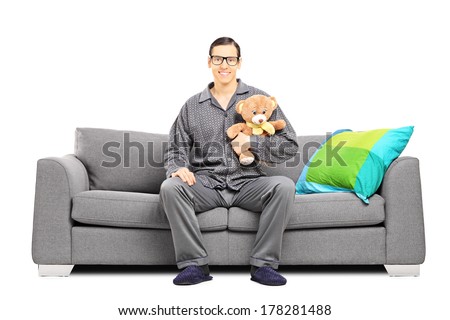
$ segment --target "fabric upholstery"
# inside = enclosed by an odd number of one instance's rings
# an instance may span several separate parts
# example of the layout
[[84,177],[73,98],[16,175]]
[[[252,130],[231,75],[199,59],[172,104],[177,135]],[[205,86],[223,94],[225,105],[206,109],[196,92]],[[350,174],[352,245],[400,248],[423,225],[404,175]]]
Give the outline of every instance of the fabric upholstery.
[[[86,226],[74,226],[72,230],[73,246],[72,253],[73,257],[72,264],[112,264],[135,265],[175,265],[174,250],[171,234],[169,230],[106,227]],[[214,265],[228,264],[228,236],[227,231],[218,231],[216,232],[207,232],[203,234],[203,239],[206,247],[209,253],[210,263]]]
[[36,189],[35,196],[32,243],[32,255],[34,263],[43,264],[71,264],[71,230],[73,223],[71,216],[71,200],[74,195],[88,189],[88,179],[86,171],[81,162],[72,155],[68,155],[63,157],[50,157],[39,160],[37,164]]
[[[287,230],[295,230],[313,228],[347,227],[352,226],[366,226],[379,224],[383,222],[385,217],[384,205],[385,201],[380,195],[374,195],[371,199],[372,203],[368,206],[361,202],[361,200],[351,193],[329,193],[325,194],[296,195],[294,204],[293,215],[288,223]],[[260,213],[251,212],[240,208],[232,207],[229,213],[229,229],[235,231],[257,231]]]
[[314,153],[324,140],[325,136],[317,135],[311,136],[298,136],[297,139],[299,150],[296,155],[292,158],[283,163],[274,164],[270,163],[261,163],[262,169],[267,175],[272,176],[278,175],[285,176],[291,179],[296,183],[302,170],[308,160]]
[[[386,231],[384,227],[356,227],[353,228],[314,229],[299,231],[286,231],[284,237],[281,265],[350,264],[386,264],[385,249]],[[73,243],[73,264],[112,264],[135,265],[175,265],[172,238],[169,230],[158,230],[86,226],[75,226],[72,231]],[[208,251],[211,265],[247,265],[252,245],[255,238],[255,233],[224,231],[204,233],[204,242]]]
[[388,264],[417,264],[422,263],[425,259],[425,242],[424,219],[419,162],[418,158],[408,157],[403,157],[394,161],[389,169],[386,173],[380,192],[386,201],[386,221],[385,223],[387,231],[386,239],[387,243],[386,252]]
[[164,159],[164,150],[167,146],[168,135],[131,131],[89,128],[76,128],[75,153],[76,157],[80,159],[88,171],[91,190],[101,190],[142,192],[158,194],[160,185],[165,178]]
[[[303,231],[289,230],[285,231],[283,239],[283,246],[280,265],[314,265],[329,264],[333,265],[358,264],[382,264],[386,263],[385,249],[386,229],[381,226],[371,227],[333,228],[314,229],[302,230]],[[237,265],[242,264],[248,264],[248,257],[255,237],[255,233],[243,232],[235,232],[229,231],[229,264]]]
[[[73,203],[72,218],[77,221],[85,224],[121,227],[148,228],[157,229],[170,229],[167,218],[159,202],[159,195],[131,192],[105,191],[95,190],[80,193],[74,196]],[[224,208],[216,208],[197,215],[200,227],[202,231],[212,231],[223,230],[227,228],[227,210]]]

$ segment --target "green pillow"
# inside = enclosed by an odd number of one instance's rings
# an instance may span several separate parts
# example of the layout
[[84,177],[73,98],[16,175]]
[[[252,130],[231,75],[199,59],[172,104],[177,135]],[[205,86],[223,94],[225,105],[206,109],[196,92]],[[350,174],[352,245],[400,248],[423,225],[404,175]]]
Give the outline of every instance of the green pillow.
[[368,198],[374,194],[379,187],[386,171],[392,162],[399,156],[406,146],[413,132],[413,125],[395,129],[382,129],[360,132],[354,132],[350,130],[339,130],[332,134],[317,150],[304,168],[296,184],[296,194],[302,194],[328,192],[353,192],[366,203],[370,203]]

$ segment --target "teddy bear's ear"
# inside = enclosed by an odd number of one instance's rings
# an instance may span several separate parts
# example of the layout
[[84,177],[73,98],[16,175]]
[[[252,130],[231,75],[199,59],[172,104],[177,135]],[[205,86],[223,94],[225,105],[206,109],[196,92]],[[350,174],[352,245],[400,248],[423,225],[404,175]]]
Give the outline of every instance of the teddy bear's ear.
[[274,109],[276,109],[278,105],[276,100],[275,97],[271,96],[270,98],[272,101],[273,110]]
[[242,114],[242,110],[244,105],[244,102],[246,101],[242,100],[238,102],[236,106],[236,110],[238,114]]

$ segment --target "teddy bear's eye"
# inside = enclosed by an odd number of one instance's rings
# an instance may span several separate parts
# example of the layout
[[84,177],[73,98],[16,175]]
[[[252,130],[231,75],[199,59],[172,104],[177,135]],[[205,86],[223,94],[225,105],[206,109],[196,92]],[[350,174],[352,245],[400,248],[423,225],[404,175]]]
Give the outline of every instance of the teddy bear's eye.
[[266,112],[266,110],[264,110],[263,109],[262,114],[265,114]]
[[256,110],[253,110],[252,112],[255,116],[257,114]]

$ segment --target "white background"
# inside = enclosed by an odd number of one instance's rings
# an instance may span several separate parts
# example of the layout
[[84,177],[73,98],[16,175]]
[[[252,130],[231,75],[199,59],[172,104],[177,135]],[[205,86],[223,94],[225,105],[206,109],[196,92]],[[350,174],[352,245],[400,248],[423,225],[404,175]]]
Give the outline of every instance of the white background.
[[[117,308],[181,305],[188,307],[221,305],[233,307],[246,306],[256,310],[261,304],[331,304],[333,312],[331,319],[386,319],[399,318],[422,319],[427,316],[449,314],[444,296],[448,288],[449,215],[448,204],[448,145],[446,109],[450,107],[450,11],[447,1],[295,1],[245,1],[92,1],[0,1],[0,10],[1,202],[1,288],[6,297],[1,301],[0,318],[11,319],[38,317],[42,319],[119,319]],[[251,282],[246,272],[216,272],[214,281],[192,287],[175,287],[171,282],[176,273],[174,269],[167,272],[74,272],[70,278],[39,278],[31,256],[31,242],[36,164],[39,158],[72,153],[75,127],[93,127],[167,133],[181,106],[189,97],[201,91],[212,78],[206,62],[210,43],[219,36],[231,36],[241,45],[243,62],[239,77],[249,84],[262,89],[275,96],[299,135],[321,134],[343,128],[358,130],[415,125],[415,131],[403,155],[411,155],[420,158],[426,230],[427,254],[420,278],[389,278],[382,272],[336,272],[332,270],[287,272],[288,285],[278,288],[264,287]],[[444,295],[436,292],[442,286]]]

